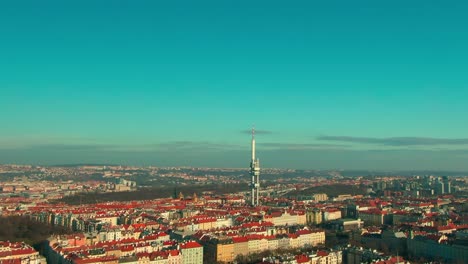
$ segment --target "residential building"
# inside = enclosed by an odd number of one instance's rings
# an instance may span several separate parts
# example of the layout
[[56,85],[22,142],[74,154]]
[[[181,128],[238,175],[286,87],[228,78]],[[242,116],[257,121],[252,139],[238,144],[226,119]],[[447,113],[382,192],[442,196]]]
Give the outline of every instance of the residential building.
[[203,264],[203,247],[198,243],[194,241],[188,241],[190,242],[183,243],[179,246],[182,257],[182,263],[185,264]]

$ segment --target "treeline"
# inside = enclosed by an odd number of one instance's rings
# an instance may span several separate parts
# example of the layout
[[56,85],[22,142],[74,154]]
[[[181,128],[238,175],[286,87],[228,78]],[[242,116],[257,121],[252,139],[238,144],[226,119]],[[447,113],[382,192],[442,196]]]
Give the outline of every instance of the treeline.
[[243,191],[247,191],[249,187],[245,184],[223,184],[201,185],[180,186],[162,187],[141,188],[136,191],[124,192],[107,192],[109,193],[92,192],[80,193],[72,196],[68,196],[53,202],[63,202],[70,205],[87,204],[116,201],[147,200],[177,196],[177,198],[181,192],[186,197],[191,196],[195,193],[200,197],[203,192],[211,192],[216,195],[239,192]]
[[367,190],[367,186],[358,186],[339,184],[335,184],[331,185],[317,186],[301,190],[291,192],[285,195],[289,197],[300,195],[305,195],[303,196],[312,195],[318,193],[326,193],[330,197],[336,197],[343,194],[360,195],[365,195]]
[[47,224],[35,221],[29,217],[25,216],[9,216],[5,217],[3,215],[0,219],[0,241],[4,241],[19,242],[23,241],[31,245],[38,243],[48,238],[53,234],[68,234],[72,231],[62,226],[51,226]]
[[253,253],[246,255],[237,255],[235,258],[235,262],[241,264],[249,264],[262,263],[263,259],[268,257],[275,256],[277,261],[283,262],[284,261],[286,262],[290,257],[301,254],[305,254],[309,255],[313,250],[317,250],[319,247],[313,247],[309,245],[304,246],[306,247],[298,248],[282,248],[274,250],[269,250]]

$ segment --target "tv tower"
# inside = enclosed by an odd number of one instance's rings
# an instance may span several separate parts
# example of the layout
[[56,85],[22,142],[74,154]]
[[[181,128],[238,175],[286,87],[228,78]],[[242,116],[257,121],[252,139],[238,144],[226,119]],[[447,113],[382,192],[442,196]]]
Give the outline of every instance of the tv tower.
[[252,154],[250,166],[251,182],[250,186],[251,188],[251,205],[254,206],[258,206],[259,204],[259,195],[260,183],[259,179],[260,173],[260,164],[259,159],[256,159],[255,144],[255,128],[252,128]]

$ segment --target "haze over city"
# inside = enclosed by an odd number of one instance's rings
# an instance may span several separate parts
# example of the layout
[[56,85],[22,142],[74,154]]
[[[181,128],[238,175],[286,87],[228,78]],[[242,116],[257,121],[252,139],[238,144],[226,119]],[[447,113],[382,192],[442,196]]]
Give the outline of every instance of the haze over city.
[[163,3],[158,1],[141,1],[137,4],[123,1],[46,1],[3,1],[0,5],[0,113],[2,124],[0,131],[0,162],[43,165],[68,164],[112,164],[174,166],[247,167],[249,151],[249,130],[254,124],[258,130],[257,151],[264,167],[325,169],[424,170],[468,170],[468,121],[466,115],[468,91],[468,33],[467,2],[454,0],[450,5],[437,1],[299,1],[291,5],[281,1],[207,1]]

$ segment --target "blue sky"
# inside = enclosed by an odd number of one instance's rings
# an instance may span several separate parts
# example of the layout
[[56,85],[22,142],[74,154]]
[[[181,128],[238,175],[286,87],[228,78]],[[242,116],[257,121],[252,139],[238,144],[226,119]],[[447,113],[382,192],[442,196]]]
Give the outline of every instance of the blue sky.
[[468,4],[464,1],[261,1],[74,1],[1,1],[0,6],[0,163],[56,164],[61,163],[112,163],[146,165],[180,165],[238,167],[249,166],[249,136],[243,132],[255,124],[260,131],[257,141],[262,164],[269,167],[375,169],[437,169],[468,170],[468,121],[466,116],[468,92]]

